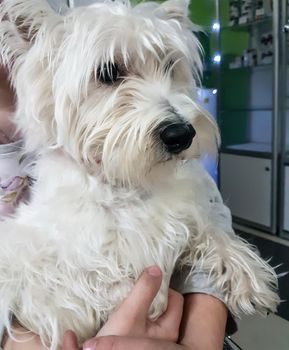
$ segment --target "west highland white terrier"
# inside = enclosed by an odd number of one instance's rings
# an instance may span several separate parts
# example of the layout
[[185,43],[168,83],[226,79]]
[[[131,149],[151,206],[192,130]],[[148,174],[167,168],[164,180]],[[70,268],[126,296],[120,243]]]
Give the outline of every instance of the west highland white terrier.
[[201,167],[198,158],[207,153],[216,155],[219,138],[218,129],[213,119],[196,102],[196,81],[202,69],[199,43],[194,33],[199,29],[187,19],[188,5],[185,0],[169,0],[161,4],[150,3],[133,6],[128,2],[108,1],[69,10],[63,15],[55,13],[44,0],[5,0],[1,6],[0,49],[2,62],[9,67],[17,98],[15,121],[25,138],[25,151],[38,154],[34,174],[36,180],[29,203],[20,205],[15,215],[0,222],[0,325],[10,333],[13,318],[35,333],[52,349],[58,349],[64,330],[75,330],[80,343],[94,335],[117,305],[125,298],[136,280],[146,267],[156,264],[162,269],[164,278],[161,288],[151,308],[150,317],[155,318],[165,310],[169,282],[173,271],[187,267],[191,274],[203,272],[215,290],[224,296],[224,301],[233,315],[238,316],[243,312],[247,313],[275,311],[279,299],[276,293],[277,279],[275,272],[248,244],[235,235],[232,229],[230,212],[223,203],[216,185]]

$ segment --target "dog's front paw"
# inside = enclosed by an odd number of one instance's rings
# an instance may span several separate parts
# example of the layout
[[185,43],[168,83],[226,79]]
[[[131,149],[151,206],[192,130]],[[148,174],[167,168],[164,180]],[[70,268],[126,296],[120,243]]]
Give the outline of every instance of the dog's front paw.
[[193,266],[192,273],[196,274],[201,273],[207,277],[207,281],[205,287],[213,291],[221,297],[233,316],[239,317],[243,314],[252,314],[257,313],[261,315],[265,315],[269,312],[275,312],[280,300],[278,294],[278,277],[274,269],[265,260],[261,258],[256,248],[232,232],[228,234],[213,225],[208,225],[199,237],[192,244],[194,247],[191,252],[182,262],[183,265],[189,265]]

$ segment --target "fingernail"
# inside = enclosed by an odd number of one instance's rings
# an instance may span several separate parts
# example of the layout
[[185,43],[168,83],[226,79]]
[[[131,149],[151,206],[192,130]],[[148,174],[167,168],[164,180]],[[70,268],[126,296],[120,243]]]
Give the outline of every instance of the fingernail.
[[87,341],[83,346],[83,350],[96,350],[97,343],[99,342],[98,339],[92,339],[94,340]]
[[148,268],[147,269],[148,274],[154,277],[158,277],[161,276],[161,271],[159,267],[155,266],[152,266]]

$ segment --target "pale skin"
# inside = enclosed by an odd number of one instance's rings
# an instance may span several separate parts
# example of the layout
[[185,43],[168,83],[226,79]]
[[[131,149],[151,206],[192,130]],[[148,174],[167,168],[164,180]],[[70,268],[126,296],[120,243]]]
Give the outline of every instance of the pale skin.
[[13,93],[9,85],[7,77],[7,72],[4,68],[0,66],[0,144],[5,144],[15,140],[15,128],[9,117],[13,111],[14,103],[14,98]]
[[[221,301],[211,296],[203,294],[188,294],[183,297],[170,289],[168,297],[168,307],[164,314],[154,322],[148,321],[147,317],[148,309],[160,286],[161,280],[161,271],[155,266],[155,274],[148,273],[148,268],[141,276],[130,295],[110,317],[108,321],[98,333],[96,337],[89,340],[83,345],[90,349],[94,349],[97,341],[97,350],[186,350],[222,350],[227,316],[227,309]],[[0,128],[1,132],[0,143],[7,143],[15,140],[14,127],[9,118],[13,109],[14,95],[7,82],[7,73],[0,65]],[[10,339],[5,339],[4,350],[45,350],[38,336],[19,326],[15,326],[14,335],[20,343]],[[63,341],[63,350],[78,350],[75,335],[69,331],[65,335]]]

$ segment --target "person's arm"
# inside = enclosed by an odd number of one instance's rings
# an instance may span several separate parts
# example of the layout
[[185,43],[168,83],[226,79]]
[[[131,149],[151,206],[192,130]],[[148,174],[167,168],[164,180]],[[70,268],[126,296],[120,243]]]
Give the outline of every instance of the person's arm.
[[0,144],[6,144],[12,142],[15,138],[15,126],[11,120],[11,116],[14,109],[14,94],[12,89],[9,84],[8,79],[8,74],[4,67],[0,65]]
[[[136,336],[136,331],[128,332],[126,336],[119,336],[120,332],[111,332],[109,321],[105,326],[104,333],[100,332],[98,336],[87,341],[84,345],[84,349],[113,350],[153,350],[221,350],[223,346],[227,316],[227,311],[226,307],[221,300],[212,296],[204,294],[195,293],[185,295],[185,304],[183,310],[183,316],[179,336],[179,344],[173,341],[168,341],[169,338],[165,339],[153,339],[148,337]],[[77,350],[77,344],[73,333],[69,332],[64,338],[64,346],[63,350]],[[113,324],[113,329],[117,330],[119,322],[121,325],[123,320],[122,315],[126,314],[126,306],[128,306],[127,311],[131,309],[129,306],[131,301],[135,300],[135,295],[127,304],[123,304],[124,308],[117,316],[118,322]],[[147,305],[152,302],[154,294],[151,289],[150,296],[151,300],[147,299]],[[141,289],[138,298],[140,303],[142,298]],[[125,320],[131,320],[128,313]]]
[[[219,350],[223,348],[224,332],[226,323],[227,313],[225,306],[217,299],[211,296],[204,294],[190,294],[185,296],[184,312],[180,332],[179,345],[171,341],[145,338],[141,337],[124,337],[106,336],[99,339],[99,350],[111,350],[113,346],[115,350],[174,350]],[[31,333],[22,336],[20,340],[27,340],[23,343],[18,343],[10,339],[8,339],[3,350],[45,350],[41,344],[39,338]],[[68,332],[64,339],[63,350],[78,350],[76,338],[73,332]],[[92,345],[98,339],[94,338],[90,344]],[[17,329],[23,332],[25,329]]]
[[[131,337],[107,336],[98,338],[94,338],[85,344],[84,350],[96,349],[101,350],[166,350],[222,350],[223,346],[225,330],[227,318],[227,310],[224,304],[218,299],[207,294],[189,294],[185,296],[184,312],[180,331],[179,344],[165,340],[137,337]],[[77,346],[73,338],[73,334],[67,333],[64,340],[67,345],[63,350],[77,350]]]
[[184,345],[190,349],[219,350],[223,349],[223,345],[227,318],[227,308],[220,300],[210,295],[194,293],[185,295],[183,316],[180,331],[179,344]]

